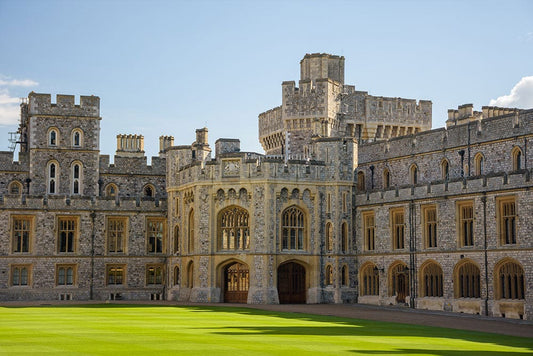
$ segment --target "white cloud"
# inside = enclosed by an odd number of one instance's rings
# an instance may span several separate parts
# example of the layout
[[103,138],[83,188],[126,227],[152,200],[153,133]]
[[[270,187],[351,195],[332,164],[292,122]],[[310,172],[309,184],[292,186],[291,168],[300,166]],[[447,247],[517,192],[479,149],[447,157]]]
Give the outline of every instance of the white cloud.
[[493,106],[529,109],[533,107],[533,76],[528,76],[522,78],[512,89],[509,95],[504,95],[490,101],[489,105]]
[[16,86],[27,87],[36,86],[39,84],[38,83],[32,80],[28,79],[19,80],[17,79],[0,79],[0,86]]
[[14,125],[18,124],[19,120],[20,107],[19,106],[20,99],[16,97],[12,97],[6,89],[0,89],[0,125]]

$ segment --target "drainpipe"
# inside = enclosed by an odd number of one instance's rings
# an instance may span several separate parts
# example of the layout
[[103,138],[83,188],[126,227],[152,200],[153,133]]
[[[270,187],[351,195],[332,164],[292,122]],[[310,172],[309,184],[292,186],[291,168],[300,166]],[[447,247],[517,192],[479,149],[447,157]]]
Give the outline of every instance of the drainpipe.
[[488,310],[489,288],[488,267],[488,263],[487,240],[487,217],[486,204],[487,200],[486,196],[486,192],[483,192],[483,196],[482,196],[481,200],[483,204],[483,222],[484,244],[484,251],[485,285],[486,289],[485,302],[485,315],[487,316],[489,315]]
[[461,150],[458,152],[461,158],[461,178],[464,178],[464,157],[465,151],[463,150]]
[[468,163],[467,177],[470,177],[470,171],[471,161],[470,163],[471,155],[471,132],[470,128],[471,124],[471,121],[469,121],[468,124],[468,129],[467,154],[467,165]]
[[94,264],[95,248],[94,250],[95,242],[95,220],[96,214],[93,210],[90,215],[91,219],[92,226],[91,231],[92,229],[91,236],[91,268],[90,289],[90,300],[93,300],[94,278]]

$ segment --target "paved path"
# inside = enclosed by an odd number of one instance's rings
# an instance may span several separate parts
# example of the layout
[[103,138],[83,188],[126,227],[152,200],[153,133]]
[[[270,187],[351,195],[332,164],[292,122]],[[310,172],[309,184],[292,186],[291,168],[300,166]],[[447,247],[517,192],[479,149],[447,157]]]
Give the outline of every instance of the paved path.
[[[212,306],[221,307],[228,306],[283,312],[302,313],[333,316],[390,322],[451,328],[465,330],[485,332],[533,338],[533,321],[497,318],[474,315],[436,311],[432,311],[404,308],[375,306],[360,304],[293,304],[271,305],[216,303],[181,303],[169,301],[152,302],[148,301],[119,301],[110,303],[123,304],[164,305],[183,306],[196,306],[201,307]],[[10,302],[0,303],[0,306],[22,306],[96,304],[102,304],[102,301],[80,302]]]

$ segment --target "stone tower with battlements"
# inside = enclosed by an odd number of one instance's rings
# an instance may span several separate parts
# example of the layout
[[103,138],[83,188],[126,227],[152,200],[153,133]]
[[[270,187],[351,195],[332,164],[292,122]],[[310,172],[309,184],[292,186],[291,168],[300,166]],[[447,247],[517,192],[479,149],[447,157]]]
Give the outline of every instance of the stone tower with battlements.
[[429,101],[371,96],[365,91],[356,91],[354,85],[344,85],[344,57],[327,54],[305,54],[300,63],[300,80],[297,87],[295,81],[286,81],[282,83],[282,105],[259,114],[259,140],[267,155],[286,155],[297,158],[312,158],[310,147],[312,137],[354,137],[361,142],[368,142],[417,133],[431,128],[432,103]]

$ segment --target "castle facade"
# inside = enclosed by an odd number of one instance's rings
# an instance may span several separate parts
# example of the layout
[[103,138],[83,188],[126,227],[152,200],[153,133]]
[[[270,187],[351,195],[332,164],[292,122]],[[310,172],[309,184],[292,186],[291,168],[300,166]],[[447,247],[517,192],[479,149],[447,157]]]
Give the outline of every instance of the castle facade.
[[0,300],[167,300],[204,302],[279,303],[363,303],[533,319],[533,241],[531,163],[533,111],[488,107],[477,113],[470,104],[448,112],[447,128],[431,130],[431,101],[372,96],[344,83],[344,58],[327,54],[308,54],[301,61],[301,81],[282,82],[282,105],[259,115],[259,139],[266,153],[242,152],[238,139],[218,139],[212,153],[206,128],[197,129],[195,141],[189,145],[175,145],[171,136],[160,137],[160,153],[147,166],[142,135],[117,135],[117,151],[113,161],[99,152],[99,97],[82,96],[77,106],[73,96],[59,94],[53,104],[50,95],[31,93],[21,105],[20,151],[16,162],[12,152],[0,152]]

